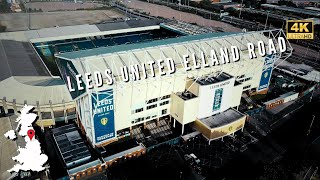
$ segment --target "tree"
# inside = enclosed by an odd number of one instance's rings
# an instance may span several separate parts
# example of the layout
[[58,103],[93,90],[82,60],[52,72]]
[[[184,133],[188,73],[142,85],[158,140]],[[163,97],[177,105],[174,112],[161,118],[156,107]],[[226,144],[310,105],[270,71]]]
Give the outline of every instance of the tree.
[[282,0],[278,1],[279,6],[280,5],[284,5],[293,7],[297,7],[295,3],[291,0]]
[[201,0],[199,4],[200,8],[201,8],[209,10],[212,10],[212,6],[211,5],[212,1],[210,0],[202,0],[202,2]]
[[0,13],[6,13],[10,12],[10,6],[7,1],[8,0],[2,0],[0,3]]
[[7,27],[0,24],[0,32],[5,32],[6,28]]
[[22,11],[22,12],[26,12],[26,8],[24,4],[25,3],[20,3],[19,5]]
[[227,8],[225,11],[230,13],[231,16],[238,16],[237,10],[235,8],[231,7]]

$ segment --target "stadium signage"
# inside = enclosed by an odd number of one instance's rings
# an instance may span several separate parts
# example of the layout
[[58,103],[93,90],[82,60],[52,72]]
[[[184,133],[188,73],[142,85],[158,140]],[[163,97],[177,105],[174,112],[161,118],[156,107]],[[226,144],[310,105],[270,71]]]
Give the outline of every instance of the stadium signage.
[[115,137],[115,130],[114,115],[113,94],[113,89],[107,89],[109,90],[101,91],[96,93],[92,93],[91,95],[93,123],[94,125],[95,143],[101,143],[105,141]]
[[278,99],[280,100],[276,100],[276,101],[271,103],[266,106],[266,109],[270,109],[280,105],[284,103],[284,99]]
[[219,110],[221,107],[222,98],[223,92],[223,88],[218,88],[220,89],[216,89],[215,92],[214,96],[213,109],[211,110],[215,111]]
[[[192,53],[191,55],[187,54],[183,56],[177,60],[171,59],[173,58],[160,59],[156,61],[149,61],[145,63],[139,64],[135,64],[128,66],[130,67],[124,66],[120,67],[120,77],[116,78],[125,82],[141,80],[150,77],[169,75],[176,72],[176,66],[177,62],[183,65],[185,71],[195,70],[197,69],[204,68],[221,65],[233,62],[236,62],[240,60],[240,48],[236,46],[226,47],[220,48],[218,52],[214,49],[207,52],[200,51],[199,54]],[[100,87],[104,84],[113,85],[116,77],[112,73],[111,69],[107,69],[103,72],[96,71],[92,73],[85,73],[84,77],[80,74],[76,74],[76,83],[70,83],[70,81],[67,81],[67,85],[70,92],[78,90],[84,90],[86,86],[88,89],[92,89],[94,87]],[[262,57],[273,54],[285,52],[287,49],[286,44],[286,40],[282,37],[278,37],[276,46],[273,39],[269,39],[267,44],[262,40],[257,42],[256,44],[248,42],[247,44],[248,59],[255,59],[258,55]],[[73,87],[71,86],[77,83],[77,87]],[[107,77],[103,80],[103,74]],[[81,80],[84,78],[84,81]]]
[[265,60],[262,73],[261,76],[259,85],[258,90],[259,91],[261,91],[267,89],[269,86],[269,84],[273,68],[274,62],[274,55],[268,55],[265,59]]
[[230,84],[230,81],[225,81],[227,82],[223,82],[219,84],[215,84],[210,86],[210,89],[214,89],[217,88]]

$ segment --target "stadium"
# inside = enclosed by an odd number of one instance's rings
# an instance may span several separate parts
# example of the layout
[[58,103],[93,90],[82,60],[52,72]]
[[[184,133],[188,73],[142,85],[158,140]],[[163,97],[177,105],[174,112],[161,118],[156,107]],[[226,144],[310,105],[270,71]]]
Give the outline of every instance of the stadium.
[[[269,39],[273,39],[274,43],[278,49],[277,37],[285,37],[283,30],[272,30],[236,33],[218,32],[203,30],[199,33],[195,34],[191,24],[188,28],[178,28],[178,23],[161,23],[149,20],[144,26],[133,23],[126,28],[104,29],[95,25],[85,25],[44,29],[22,32],[3,33],[0,42],[0,57],[5,65],[0,67],[0,89],[3,89],[1,105],[5,114],[16,113],[24,104],[35,105],[35,111],[39,116],[37,123],[42,129],[53,128],[52,135],[61,154],[60,155],[67,169],[70,178],[88,177],[98,171],[102,171],[122,157],[138,156],[145,153],[148,145],[147,138],[143,132],[147,128],[153,137],[166,137],[173,133],[174,129],[178,129],[181,135],[185,134],[185,127],[196,129],[210,142],[243,130],[246,121],[247,115],[237,111],[243,92],[263,94],[267,92],[270,79],[275,62],[284,60],[291,55],[292,51],[290,44],[286,41],[287,51],[283,53],[277,53],[254,59],[248,59],[247,42],[257,45],[258,40],[268,44]],[[120,67],[135,64],[141,64],[167,58],[174,59],[177,67],[176,72],[170,75],[149,77],[141,80],[125,82],[120,80]],[[240,61],[186,71],[183,64],[183,55],[190,55],[195,54],[195,59],[200,61],[200,53],[213,49],[217,52],[223,47],[237,46],[240,50]],[[86,73],[102,72],[106,69],[112,70],[114,82],[111,86],[106,84],[100,87],[78,89],[76,75],[80,74],[83,82]],[[132,139],[138,140],[132,146],[110,155],[105,149],[115,142],[127,140],[129,145]],[[86,145],[81,142],[81,136],[84,136],[91,146],[99,151],[103,158],[93,160]],[[73,125],[60,126],[74,120],[81,130],[81,135]],[[70,92],[67,87],[68,76],[76,91]],[[146,73],[151,74],[151,68],[146,66]],[[66,144],[72,145],[74,148],[65,147]],[[210,54],[205,54],[206,59],[210,58]],[[194,66],[193,61],[189,61],[190,66]],[[155,68],[155,75],[160,72]],[[102,79],[108,78],[104,74]],[[159,66],[154,62],[155,67]]]

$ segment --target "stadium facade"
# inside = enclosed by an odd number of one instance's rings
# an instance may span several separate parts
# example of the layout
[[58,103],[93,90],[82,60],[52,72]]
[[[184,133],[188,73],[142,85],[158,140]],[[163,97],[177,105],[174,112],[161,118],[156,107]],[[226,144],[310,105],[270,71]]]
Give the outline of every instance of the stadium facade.
[[[150,121],[157,121],[167,118],[171,121],[182,124],[182,135],[184,130],[184,125],[191,123],[210,141],[231,134],[244,128],[246,116],[236,110],[240,103],[242,92],[247,91],[262,93],[267,91],[273,67],[274,62],[281,58],[280,53],[254,59],[248,59],[247,43],[251,42],[255,44],[259,41],[263,41],[268,45],[269,38],[264,35],[265,32],[252,32],[235,34],[225,33],[217,33],[188,36],[157,40],[141,43],[126,44],[79,51],[69,52],[56,55],[56,59],[61,75],[67,84],[67,76],[71,77],[71,83],[76,90],[70,94],[76,103],[79,127],[81,127],[92,144],[97,147],[104,146],[124,136],[130,136],[133,127],[141,125],[145,127]],[[120,68],[124,66],[129,67],[134,64],[140,64],[152,61],[157,66],[157,60],[171,58],[175,60],[177,69],[175,73],[165,76],[158,76],[136,81],[122,82]],[[229,47],[233,45],[238,46],[241,50],[240,61],[227,63],[216,66],[185,71],[183,63],[183,56],[195,54],[195,58],[200,61],[200,51],[206,52],[206,59],[210,58],[209,53],[212,48],[218,52],[220,48]],[[103,72],[108,68],[113,72],[114,85],[105,84],[101,87],[90,89],[86,87],[82,90],[77,89],[76,74],[81,74],[81,80],[85,82],[86,73]],[[153,71],[150,67],[146,67],[148,73]],[[278,30],[278,36],[283,36],[282,32]],[[190,67],[194,66],[194,61],[190,61]],[[103,74],[103,80],[108,78]],[[276,45],[278,40],[274,39]]]
[[[184,127],[188,125],[197,130],[206,138],[208,142],[234,133],[243,129],[247,116],[237,110],[244,91],[252,93],[267,93],[270,79],[275,62],[284,60],[293,53],[290,44],[286,41],[287,51],[253,59],[248,57],[247,43],[251,42],[256,46],[258,41],[262,41],[267,45],[271,38],[278,49],[278,37],[285,37],[283,30],[271,30],[254,32],[236,33],[213,32],[204,34],[192,35],[196,31],[192,30],[181,31],[185,28],[177,28],[173,25],[164,24],[154,25],[149,26],[110,30],[100,30],[96,27],[91,25],[81,28],[60,28],[41,30],[37,32],[22,32],[2,34],[0,44],[0,57],[8,63],[9,71],[2,66],[4,73],[0,77],[0,86],[2,98],[0,104],[3,108],[5,113],[16,112],[25,104],[34,105],[39,117],[37,124],[43,128],[48,127],[53,127],[58,123],[66,123],[70,120],[75,119],[82,132],[93,147],[100,152],[101,147],[112,146],[112,142],[127,138],[138,138],[135,133],[141,129],[156,126],[163,129],[171,129],[168,125],[172,124],[174,128],[181,127],[181,134],[184,134]],[[52,135],[61,154],[70,178],[78,179],[84,176],[88,177],[95,172],[102,171],[120,158],[138,156],[146,152],[145,146],[141,144],[136,144],[120,153],[109,156],[105,155],[103,160],[93,160],[86,145],[77,146],[81,138],[74,126],[70,125],[53,129]],[[216,56],[221,56],[219,48],[228,48],[229,52],[231,46],[237,46],[240,50],[240,59],[236,61],[203,68],[193,68],[197,62],[201,65],[201,59],[209,60],[211,50],[218,52]],[[155,75],[135,81],[124,82],[121,78],[120,67],[146,63],[150,61],[154,62]],[[104,84],[99,87],[89,88],[85,86],[83,90],[77,89],[77,75],[81,75],[80,80],[84,81],[87,73],[104,72],[107,68],[112,71],[113,85]],[[175,73],[159,76],[157,60],[165,60],[169,58],[174,60],[176,69]],[[19,71],[19,63],[11,64],[25,58],[24,68],[28,67],[30,71]],[[189,65],[192,70],[186,71],[184,65],[186,54],[190,57]],[[71,84],[76,90],[72,92],[67,89],[68,76],[71,80]],[[8,47],[20,48],[20,53],[12,54]],[[22,44],[12,41],[9,37],[21,37]],[[146,65],[146,71],[149,76],[153,69]],[[73,146],[78,148],[65,147],[66,142]],[[104,82],[108,78],[102,73]],[[71,152],[76,155],[71,157]]]
[[[271,37],[277,46],[277,37],[284,36],[281,30],[266,31],[245,33],[212,33],[196,35],[191,35],[163,24],[151,26],[100,32],[30,39],[37,53],[44,61],[49,72],[59,70],[61,76],[67,83],[67,76],[71,76],[73,87],[77,87],[74,76],[79,73],[85,78],[85,73],[104,72],[107,68],[113,71],[114,84],[110,86],[106,84],[99,88],[71,91],[69,98],[67,87],[63,84],[42,87],[26,85],[21,83],[20,87],[26,88],[36,100],[37,92],[49,90],[53,96],[44,97],[46,102],[38,103],[24,101],[17,104],[18,99],[9,93],[2,101],[2,105],[7,112],[9,108],[16,110],[25,103],[34,104],[41,118],[37,123],[43,127],[50,127],[55,125],[57,118],[54,117],[58,110],[62,116],[58,119],[67,122],[68,118],[77,118],[80,127],[94,146],[100,147],[115,141],[124,136],[129,136],[132,128],[139,125],[144,126],[151,121],[159,122],[162,118],[169,118],[169,121],[178,122],[183,125],[191,123],[210,140],[223,137],[243,128],[245,121],[245,115],[237,111],[243,90],[253,93],[266,93],[273,68],[274,62],[287,57],[291,52],[291,46],[287,41],[287,53],[269,55],[252,59],[248,59],[247,43],[250,42],[256,45],[258,41],[264,41],[266,45]],[[174,58],[177,68],[176,72],[167,76],[157,76],[143,80],[124,82],[120,80],[120,67],[154,61],[156,66],[158,59]],[[218,53],[220,48],[229,47],[233,45],[240,48],[240,61],[228,63],[215,66],[185,71],[183,64],[183,55],[192,55],[200,61],[200,52],[206,52],[206,59],[210,58],[209,52],[213,49]],[[50,57],[55,56],[57,67],[50,65]],[[6,79],[1,85],[6,81],[13,86],[18,82]],[[237,123],[237,127],[224,127]],[[154,35],[163,34],[155,38],[149,35]],[[193,66],[194,61],[190,61],[188,65]],[[147,66],[147,72],[150,73],[151,69]],[[98,42],[102,46],[97,46]]]

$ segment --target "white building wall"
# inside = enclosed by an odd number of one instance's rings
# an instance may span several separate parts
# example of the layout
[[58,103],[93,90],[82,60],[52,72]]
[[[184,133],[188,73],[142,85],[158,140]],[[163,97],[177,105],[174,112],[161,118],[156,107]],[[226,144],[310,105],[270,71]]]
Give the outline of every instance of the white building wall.
[[[116,131],[122,129],[126,128],[131,126],[131,121],[129,121],[129,120],[131,113],[131,101],[132,89],[130,88],[124,88],[120,90],[119,88],[114,91],[115,95],[113,96],[116,98],[114,102],[115,106],[114,111],[115,112],[114,115],[115,127]],[[137,101],[141,100],[138,98],[134,100]],[[138,97],[138,95],[135,96]]]
[[[199,88],[199,110],[198,117],[199,119],[214,115],[215,114],[224,111],[229,108],[232,100],[232,92],[234,84],[235,79],[231,77],[231,79],[217,83],[208,85],[200,85]],[[220,108],[214,111],[213,112],[213,107],[216,90],[221,88],[222,90],[222,94]]]
[[176,120],[181,124],[187,124],[192,122],[196,120],[198,113],[199,98],[197,97],[191,98],[193,99],[184,100],[180,97],[174,93],[171,96],[171,105],[170,110],[172,117]]
[[231,107],[235,107],[240,105],[241,97],[243,90],[242,92],[243,88],[243,85],[241,84],[238,85],[233,87],[232,89],[231,100],[229,106]]
[[91,105],[89,97],[91,96],[87,95],[82,97],[77,100],[77,107],[80,118],[81,123],[83,126],[86,133],[86,136],[93,142],[94,142],[93,137],[93,127],[91,113],[92,108]]
[[[259,85],[263,64],[262,58],[258,58],[253,60],[242,59],[241,61],[212,67],[188,71],[187,73],[176,72],[175,74],[164,76],[158,79],[150,78],[146,80],[137,81],[133,83],[130,82],[116,85],[113,85],[114,93],[114,106],[115,104],[114,112],[115,130],[117,131],[150,121],[158,118],[162,116],[170,114],[170,99],[159,100],[150,104],[146,104],[149,99],[159,98],[177,92],[183,92],[191,86],[190,79],[187,84],[187,77],[192,78],[199,76],[213,75],[220,72],[224,72],[234,76],[228,85],[222,86],[223,90],[222,100],[220,109],[214,112],[212,110],[215,89],[217,88],[210,89],[211,85],[198,91],[198,86],[195,82],[189,90],[196,95],[199,96],[199,105],[197,118],[203,118],[225,110],[231,107],[239,105],[243,89],[242,88],[247,85],[251,85],[251,88],[255,88]],[[244,74],[247,77],[251,77],[251,79],[236,87],[234,87],[235,78]],[[93,127],[92,122],[83,123],[88,136],[93,135]],[[147,106],[157,104],[157,107],[147,110]],[[160,103],[169,100],[169,104],[161,106]],[[143,111],[136,113],[133,111],[143,107]],[[134,121],[139,118],[144,118],[141,121],[132,123]],[[167,109],[166,114],[162,114],[162,109]],[[105,85],[98,89],[101,90],[105,89]],[[83,99],[88,100],[87,95]],[[86,107],[91,109],[91,105]],[[188,108],[193,109],[190,105]],[[147,120],[146,117],[150,117]]]

